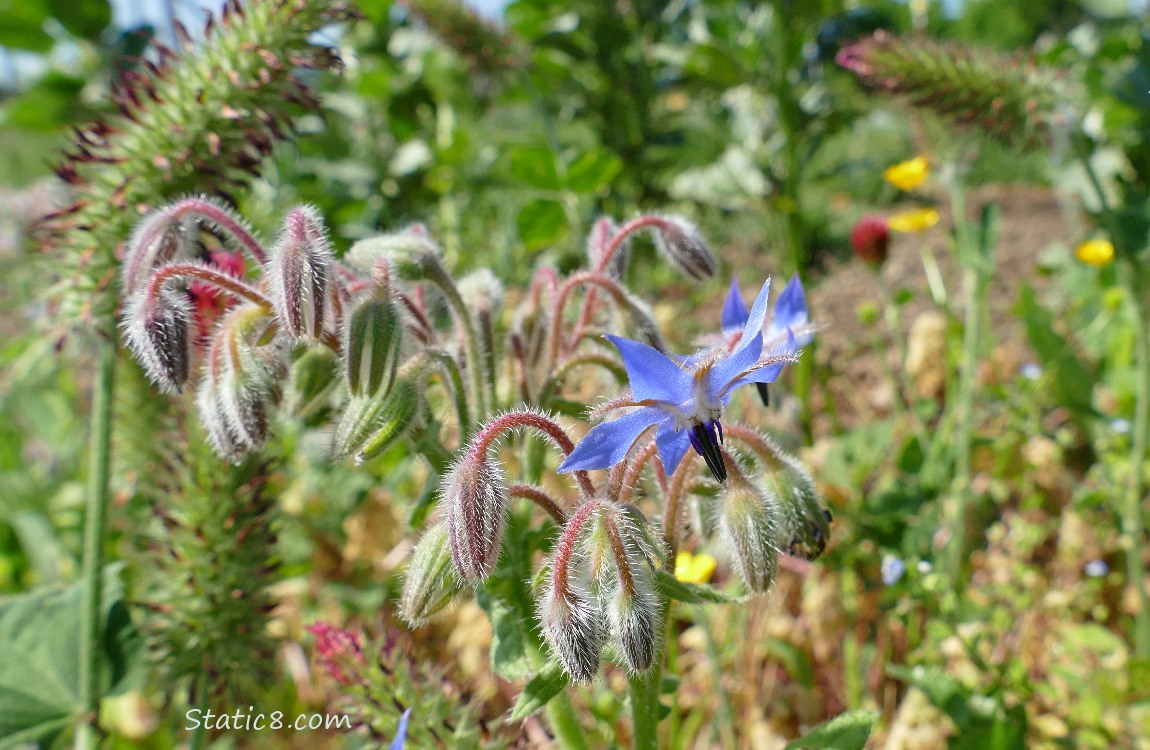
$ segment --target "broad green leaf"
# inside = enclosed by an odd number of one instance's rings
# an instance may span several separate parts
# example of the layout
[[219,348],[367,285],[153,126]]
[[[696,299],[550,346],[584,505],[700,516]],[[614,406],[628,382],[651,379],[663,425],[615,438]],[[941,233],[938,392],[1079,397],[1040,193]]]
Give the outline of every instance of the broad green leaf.
[[514,178],[528,186],[545,190],[557,190],[562,187],[556,163],[556,158],[549,148],[537,146],[517,146],[509,149],[508,158],[509,171]]
[[562,206],[557,201],[540,199],[529,202],[520,209],[517,219],[517,225],[520,238],[529,250],[537,250],[560,241],[566,232],[566,217]]
[[[0,599],[0,668],[0,738],[0,748],[16,747],[25,742],[48,744],[82,712],[77,691],[79,679],[79,617],[83,586],[77,583],[67,587],[43,587],[22,595]],[[105,632],[102,677],[104,691],[122,681],[142,654],[141,643],[120,600],[122,592],[119,576],[122,566],[108,566],[104,574],[104,602]]]
[[617,157],[604,149],[596,149],[580,154],[567,168],[567,187],[571,190],[578,193],[595,193],[609,184],[622,171],[622,161]]
[[732,597],[710,586],[684,582],[679,580],[669,573],[659,569],[656,573],[656,579],[659,590],[662,595],[674,600],[692,604],[717,603],[737,603],[743,601],[744,597]]
[[872,727],[878,716],[874,711],[858,710],[842,714],[816,727],[805,736],[786,745],[784,750],[862,750],[865,746]]
[[567,676],[558,665],[552,663],[547,666],[528,682],[512,710],[510,716],[510,722],[522,721],[543,707],[566,687],[569,681]]
[[487,614],[492,628],[492,642],[490,648],[491,663],[493,671],[502,678],[511,681],[526,679],[531,673],[523,631],[523,624],[514,610],[497,597],[481,587],[477,592],[477,601]]

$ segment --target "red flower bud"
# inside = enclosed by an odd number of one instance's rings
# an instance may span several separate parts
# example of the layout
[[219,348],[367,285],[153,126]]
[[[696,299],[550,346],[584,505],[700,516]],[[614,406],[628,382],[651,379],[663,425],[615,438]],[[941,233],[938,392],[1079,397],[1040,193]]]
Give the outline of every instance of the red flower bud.
[[868,215],[859,220],[851,231],[850,241],[856,256],[861,260],[877,270],[887,259],[890,236],[889,229],[886,221],[883,217],[875,215]]

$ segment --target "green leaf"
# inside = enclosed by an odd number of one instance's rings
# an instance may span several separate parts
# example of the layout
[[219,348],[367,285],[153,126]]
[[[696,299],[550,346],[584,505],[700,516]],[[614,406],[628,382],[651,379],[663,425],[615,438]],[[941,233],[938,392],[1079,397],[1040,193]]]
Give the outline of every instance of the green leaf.
[[517,225],[520,238],[529,250],[536,250],[557,243],[566,233],[566,217],[562,205],[555,201],[541,199],[529,202],[520,209],[517,219]]
[[684,582],[679,580],[665,570],[657,570],[656,575],[656,580],[660,593],[664,596],[677,601],[693,604],[716,603],[738,603],[744,601],[745,597],[732,597],[710,586]]
[[108,0],[48,0],[48,6],[52,14],[70,34],[85,39],[96,40],[112,21],[112,11]]
[[80,93],[85,80],[50,71],[35,84],[7,102],[1,121],[5,124],[29,131],[49,132],[57,130],[62,125],[76,120]]
[[531,671],[526,649],[522,623],[513,609],[496,596],[482,588],[477,591],[477,601],[487,614],[492,626],[492,642],[490,648],[491,663],[493,671],[505,680],[516,681],[530,677]]
[[528,186],[545,190],[557,190],[562,187],[556,163],[555,155],[548,148],[537,146],[518,146],[510,149],[508,156],[509,171],[514,178]]
[[622,162],[618,157],[603,149],[596,149],[580,154],[567,168],[567,187],[577,193],[595,193],[608,185],[622,170]]
[[872,727],[878,716],[874,711],[858,710],[842,714],[816,727],[805,736],[786,745],[784,750],[862,750],[866,744]]
[[566,687],[569,681],[568,677],[557,664],[549,664],[528,682],[512,710],[510,716],[510,722],[522,721],[543,707]]
[[42,28],[50,15],[46,4],[40,0],[0,0],[0,40],[0,46],[42,53],[51,50],[55,40]]
[[[13,748],[25,743],[50,744],[82,711],[77,691],[79,679],[79,614],[84,585],[77,583],[67,587],[43,587],[26,594],[0,599],[0,668],[0,738],[0,748]],[[105,643],[102,651],[104,691],[122,681],[142,656],[142,643],[121,602],[120,564],[104,569]]]

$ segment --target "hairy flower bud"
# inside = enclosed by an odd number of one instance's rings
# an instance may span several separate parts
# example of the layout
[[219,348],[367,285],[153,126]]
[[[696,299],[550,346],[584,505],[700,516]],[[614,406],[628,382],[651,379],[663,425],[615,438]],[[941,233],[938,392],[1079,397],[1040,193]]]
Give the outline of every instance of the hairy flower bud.
[[497,560],[501,545],[505,520],[507,500],[506,482],[498,464],[485,456],[469,451],[442,480],[440,491],[441,503],[447,523],[452,557],[460,577],[467,582],[477,582],[486,577]]
[[262,447],[269,434],[270,412],[278,398],[280,390],[279,380],[283,375],[283,352],[278,341],[265,345],[254,344],[263,336],[269,321],[262,308],[254,305],[245,305],[234,310],[223,319],[210,343],[205,364],[205,372],[196,399],[199,414],[210,443],[219,455],[238,463],[246,452]]
[[539,610],[539,616],[544,636],[554,655],[574,682],[590,682],[598,671],[601,654],[606,638],[601,614],[592,597],[576,588],[568,581],[558,581],[553,574],[547,583]]
[[731,554],[735,567],[749,589],[756,593],[765,593],[773,583],[777,571],[779,547],[780,527],[776,499],[761,488],[744,481],[732,481],[721,498],[718,517],[720,536]]
[[667,216],[656,226],[654,234],[656,247],[661,254],[684,273],[694,279],[701,280],[714,275],[716,268],[716,262],[697,228],[685,218],[677,216]]
[[851,230],[850,241],[856,257],[873,268],[879,268],[887,259],[890,237],[890,233],[885,219],[881,216],[869,215],[860,219]]
[[322,333],[326,295],[328,269],[332,261],[332,255],[320,214],[312,207],[297,207],[287,213],[279,239],[272,249],[268,271],[268,281],[270,297],[281,327],[290,337],[318,340]]
[[414,627],[421,626],[446,610],[460,590],[459,583],[455,575],[449,546],[447,526],[440,520],[428,527],[414,549],[405,576],[399,611],[404,621]]
[[810,560],[818,558],[825,550],[830,534],[831,515],[819,497],[814,481],[799,459],[776,448],[777,463],[765,473],[764,478],[767,491],[778,500],[780,526],[779,535],[782,550],[792,555]]
[[426,228],[417,224],[397,232],[383,234],[358,241],[352,245],[346,256],[347,263],[369,273],[380,259],[387,259],[400,278],[408,280],[419,280],[427,277],[429,272],[440,264],[440,249],[428,234]]
[[381,390],[386,394],[392,388],[401,352],[403,321],[402,316],[395,302],[384,293],[378,294],[373,293],[356,304],[347,318],[344,350],[349,389],[353,396],[369,396]]
[[415,386],[409,380],[398,380],[389,393],[379,392],[372,396],[351,399],[334,434],[332,453],[336,458],[343,458],[355,453],[358,464],[377,455],[405,433],[418,415],[420,400]]
[[285,397],[285,409],[295,417],[305,419],[318,412],[326,405],[339,380],[340,364],[336,354],[325,346],[316,346],[308,349],[293,363],[289,377],[290,386]]
[[654,555],[645,532],[651,524],[636,513],[631,513],[612,505],[605,504],[600,513],[601,536],[605,538],[611,552],[610,557],[612,572],[604,592],[607,619],[611,637],[629,670],[636,672],[645,671],[652,663],[658,648],[661,629],[661,609],[655,585],[652,564]]
[[125,311],[124,326],[126,343],[151,380],[164,392],[179,392],[189,379],[190,357],[190,311],[187,296],[169,289],[163,289],[154,294],[145,289],[133,298]]
[[461,298],[468,309],[480,312],[487,312],[494,316],[499,314],[505,298],[505,290],[503,284],[490,269],[482,268],[466,275],[458,281],[457,286]]

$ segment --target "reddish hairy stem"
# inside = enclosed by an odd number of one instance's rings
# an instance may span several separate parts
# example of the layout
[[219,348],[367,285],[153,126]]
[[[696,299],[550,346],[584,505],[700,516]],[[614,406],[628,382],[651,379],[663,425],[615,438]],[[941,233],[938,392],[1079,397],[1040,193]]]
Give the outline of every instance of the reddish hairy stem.
[[[175,203],[164,212],[169,219],[176,220],[190,214],[196,214],[214,223],[234,238],[261,266],[267,264],[267,255],[262,247],[247,230],[225,210],[202,198],[186,198]],[[162,222],[156,222],[155,228],[147,235],[141,238],[140,246],[147,246],[162,229]]]
[[669,555],[665,564],[665,569],[673,573],[674,564],[678,549],[681,510],[680,506],[687,479],[692,473],[691,462],[685,460],[680,462],[671,479],[670,486],[665,495],[664,515],[663,520],[663,533],[665,546],[669,551]]
[[528,499],[544,510],[561,526],[566,523],[567,518],[557,501],[540,488],[535,486],[521,483],[514,483],[507,486],[508,496]]
[[616,282],[598,271],[584,271],[568,277],[556,292],[552,308],[552,318],[548,344],[548,362],[553,364],[558,360],[562,317],[569,297],[576,287],[591,284],[602,288],[618,301],[626,298],[625,293]]
[[[485,456],[492,444],[503,432],[528,427],[542,433],[550,438],[566,457],[574,450],[574,444],[562,427],[548,417],[529,411],[514,411],[494,417],[488,422],[473,439],[468,454],[475,457]],[[586,470],[577,470],[574,474],[582,492],[588,498],[594,497],[595,489]]]
[[227,274],[202,265],[190,264],[168,264],[157,269],[149,279],[145,289],[145,295],[154,296],[158,294],[164,283],[174,278],[190,277],[207,283],[234,296],[257,304],[270,310],[271,306],[268,300],[253,287]]
[[616,567],[619,573],[621,587],[624,594],[630,597],[635,595],[635,587],[634,580],[621,536],[617,526],[610,514],[605,513],[602,518],[606,532],[616,560]]
[[571,558],[574,553],[578,538],[587,522],[600,508],[600,503],[596,501],[589,501],[580,506],[569,519],[556,545],[552,575],[558,597],[566,598],[569,596],[568,576],[568,569]]
[[618,489],[619,503],[626,503],[630,500],[641,477],[642,472],[647,463],[656,455],[657,445],[653,439],[643,447],[631,462],[627,464],[625,473],[621,476],[621,483]]

